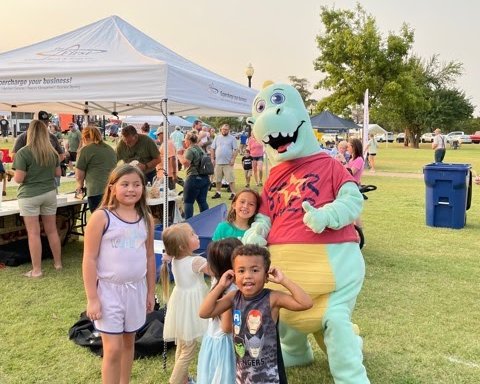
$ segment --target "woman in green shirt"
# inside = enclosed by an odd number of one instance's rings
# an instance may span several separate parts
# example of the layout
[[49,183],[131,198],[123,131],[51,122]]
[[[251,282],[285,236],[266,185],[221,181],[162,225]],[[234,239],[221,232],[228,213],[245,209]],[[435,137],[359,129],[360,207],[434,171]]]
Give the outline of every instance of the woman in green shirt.
[[32,120],[27,131],[27,144],[16,153],[13,164],[15,182],[19,184],[17,194],[19,209],[24,221],[27,232],[29,248],[32,262],[32,270],[26,273],[25,277],[42,277],[41,263],[42,255],[39,215],[41,215],[44,232],[47,236],[54,260],[54,267],[58,270],[62,268],[61,253],[61,246],[56,224],[56,212],[57,206],[55,176],[60,176],[61,172],[59,164],[59,158],[57,153],[50,142],[48,129],[45,123],[39,120]]
[[75,176],[77,181],[77,194],[81,191],[86,184],[89,210],[92,212],[96,209],[101,201],[110,174],[116,165],[116,154],[112,147],[104,142],[100,130],[95,126],[88,126],[82,130],[82,136],[83,146],[80,151],[77,159]]

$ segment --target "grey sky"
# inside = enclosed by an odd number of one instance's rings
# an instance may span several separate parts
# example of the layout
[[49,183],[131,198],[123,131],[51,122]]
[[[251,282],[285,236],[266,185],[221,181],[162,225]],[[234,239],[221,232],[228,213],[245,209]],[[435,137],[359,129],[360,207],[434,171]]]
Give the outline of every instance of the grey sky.
[[[119,16],[159,42],[186,58],[235,81],[246,84],[245,68],[250,61],[255,69],[252,83],[254,88],[260,88],[264,80],[287,81],[289,75],[308,78],[312,85],[321,78],[321,74],[313,70],[313,61],[319,54],[314,37],[321,32],[320,5],[334,5],[338,8],[353,8],[357,2],[348,0],[331,1],[299,0],[295,1],[279,0],[182,0],[168,1],[138,0],[133,1],[93,0],[76,1],[72,0],[2,0],[0,6],[2,21],[0,28],[0,52],[32,44],[72,30],[114,14]],[[425,1],[401,0],[365,0],[360,2],[364,8],[376,18],[380,31],[386,34],[389,30],[398,32],[403,22],[407,22],[415,31],[414,51],[425,59],[438,52],[442,61],[458,60],[464,64],[464,74],[458,83],[475,106],[480,106],[480,70],[476,45],[480,27],[478,20],[480,5],[476,2],[464,0]],[[316,92],[315,97],[320,97],[321,93]]]

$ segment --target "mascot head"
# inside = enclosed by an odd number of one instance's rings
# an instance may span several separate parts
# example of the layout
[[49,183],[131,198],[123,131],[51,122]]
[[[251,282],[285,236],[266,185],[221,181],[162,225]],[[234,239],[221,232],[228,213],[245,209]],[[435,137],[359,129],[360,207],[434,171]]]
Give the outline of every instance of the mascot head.
[[311,155],[320,151],[319,145],[312,128],[310,118],[299,92],[292,86],[285,84],[279,84],[267,82],[262,90],[255,98],[252,109],[252,117],[247,118],[247,123],[251,125],[254,137],[265,144],[269,160],[275,165],[281,162]]

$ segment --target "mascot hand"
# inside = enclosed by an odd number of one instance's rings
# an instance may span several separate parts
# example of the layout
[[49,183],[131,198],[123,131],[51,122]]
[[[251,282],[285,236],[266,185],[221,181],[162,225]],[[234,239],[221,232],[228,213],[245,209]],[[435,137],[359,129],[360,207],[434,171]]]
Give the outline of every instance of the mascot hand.
[[243,244],[254,244],[259,245],[265,247],[267,243],[266,239],[271,228],[271,222],[269,217],[265,215],[258,213],[255,217],[255,219],[250,228],[245,233],[242,239]]
[[301,204],[305,212],[303,219],[304,224],[311,229],[314,233],[320,233],[324,231],[328,224],[328,218],[326,214],[320,209],[314,208],[309,202],[305,201]]
[[256,229],[254,228],[250,228],[244,235],[242,239],[243,244],[255,244],[264,247],[266,247],[267,243],[266,239],[260,235]]

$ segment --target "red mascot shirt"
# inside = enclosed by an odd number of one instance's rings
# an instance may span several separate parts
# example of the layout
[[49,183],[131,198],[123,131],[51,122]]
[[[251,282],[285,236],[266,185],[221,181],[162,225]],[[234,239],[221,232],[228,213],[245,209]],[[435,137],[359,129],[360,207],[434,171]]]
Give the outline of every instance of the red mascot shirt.
[[334,201],[342,185],[347,182],[355,182],[353,178],[341,163],[324,153],[319,153],[314,155],[285,162],[272,168],[262,193],[262,201],[259,212],[269,217],[273,223],[267,239],[268,244],[303,243],[326,244],[358,241],[358,237],[352,223],[338,230],[327,228],[320,234],[315,233],[303,223],[304,211],[301,204],[307,200],[313,207],[318,208]]

